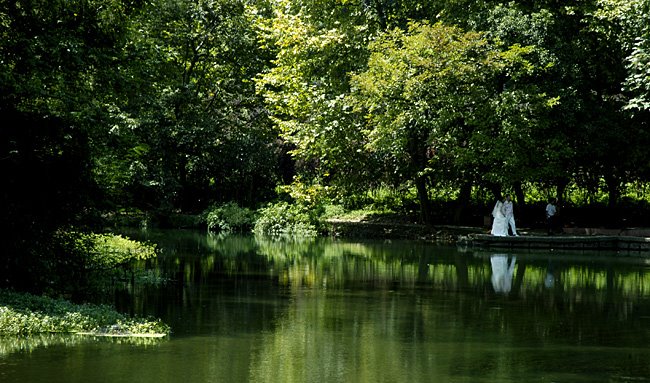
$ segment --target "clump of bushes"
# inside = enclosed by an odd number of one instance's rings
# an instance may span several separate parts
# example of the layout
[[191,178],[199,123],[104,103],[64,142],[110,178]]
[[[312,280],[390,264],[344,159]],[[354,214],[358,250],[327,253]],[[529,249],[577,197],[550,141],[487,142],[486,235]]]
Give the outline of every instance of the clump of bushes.
[[247,208],[241,207],[236,202],[230,202],[208,210],[206,214],[206,222],[209,231],[222,233],[241,232],[247,232],[251,230],[254,224],[255,218],[254,212]]
[[101,335],[137,335],[170,334],[170,327],[158,319],[146,318],[134,318],[126,316],[105,305],[93,305],[89,304],[77,305],[62,299],[55,299],[4,290],[0,290],[0,335],[26,335],[44,333],[89,333]]
[[346,211],[343,205],[333,204],[328,204],[323,206],[323,212],[320,217],[321,220],[325,220],[328,219],[341,217],[345,215]]
[[254,227],[254,234],[261,235],[303,237],[313,237],[317,236],[323,215],[325,211],[324,207],[330,202],[331,189],[323,185],[303,183],[300,178],[296,178],[292,184],[279,187],[277,191],[282,201],[271,204],[258,211],[258,217]]
[[153,258],[157,256],[155,244],[144,243],[127,238],[120,235],[110,234],[100,234],[90,233],[92,234],[84,234],[89,237],[93,245],[93,250],[89,255],[89,261],[92,267],[97,268],[112,268],[138,260],[145,260]]
[[282,201],[268,206],[259,210],[259,216],[254,227],[254,233],[260,235],[268,235],[277,236],[282,235],[312,237],[317,236],[317,218],[314,214],[310,214],[310,210],[299,204],[292,204]]
[[84,233],[70,230],[57,232],[54,237],[51,253],[44,257],[41,270],[38,275],[39,279],[35,281],[34,288],[26,291],[41,293],[46,293],[50,295],[70,294],[76,298],[84,298],[104,291],[106,286],[115,280],[122,278],[127,274],[132,277],[137,262],[153,258],[157,256],[155,245],[136,241],[119,235],[111,234]]

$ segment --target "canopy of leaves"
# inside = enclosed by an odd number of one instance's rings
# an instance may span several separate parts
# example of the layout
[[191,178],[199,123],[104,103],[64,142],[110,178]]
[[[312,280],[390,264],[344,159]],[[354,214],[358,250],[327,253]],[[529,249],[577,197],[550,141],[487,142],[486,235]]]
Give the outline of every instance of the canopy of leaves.
[[424,175],[440,180],[459,181],[468,177],[489,182],[513,182],[529,175],[525,173],[538,150],[531,151],[531,138],[537,121],[554,102],[552,98],[536,92],[535,87],[519,85],[535,69],[525,58],[534,48],[514,45],[503,51],[498,44],[490,43],[482,33],[464,32],[458,28],[442,24],[412,23],[407,32],[397,29],[389,32],[372,44],[368,70],[352,77],[355,88],[354,100],[367,118],[368,150],[386,153],[394,165],[394,173],[401,175],[403,181]]

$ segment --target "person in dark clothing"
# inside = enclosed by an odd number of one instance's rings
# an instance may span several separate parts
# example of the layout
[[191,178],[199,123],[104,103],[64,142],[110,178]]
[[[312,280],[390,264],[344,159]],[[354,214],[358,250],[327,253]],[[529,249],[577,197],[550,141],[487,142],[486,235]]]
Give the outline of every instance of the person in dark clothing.
[[557,218],[557,199],[553,199],[548,202],[546,209],[546,213],[547,231],[548,235],[552,235],[555,230]]

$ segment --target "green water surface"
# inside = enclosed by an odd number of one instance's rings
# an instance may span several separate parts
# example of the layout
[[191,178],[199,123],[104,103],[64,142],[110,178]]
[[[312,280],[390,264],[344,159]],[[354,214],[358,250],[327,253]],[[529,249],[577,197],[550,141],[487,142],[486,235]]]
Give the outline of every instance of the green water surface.
[[646,260],[636,254],[491,253],[415,242],[372,242],[335,240],[281,241],[248,237],[217,237],[195,232],[139,232],[130,234],[157,243],[162,250],[159,259],[146,265],[149,282],[119,285],[111,295],[118,310],[134,315],[159,317],[172,326],[174,334],[163,340],[138,340],[45,335],[31,338],[0,338],[0,382],[351,382],[650,382],[650,269]]

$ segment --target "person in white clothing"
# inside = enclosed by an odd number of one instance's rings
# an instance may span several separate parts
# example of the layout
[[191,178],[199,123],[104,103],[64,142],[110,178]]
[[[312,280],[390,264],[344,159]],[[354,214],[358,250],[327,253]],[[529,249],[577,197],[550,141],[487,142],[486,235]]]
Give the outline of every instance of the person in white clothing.
[[492,227],[491,234],[495,236],[508,236],[508,224],[506,220],[503,207],[505,205],[498,199],[492,211],[493,221]]
[[514,217],[513,204],[511,200],[511,196],[507,195],[504,203],[503,204],[503,208],[506,221],[507,222],[506,227],[506,233],[509,226],[514,236],[518,236]]

